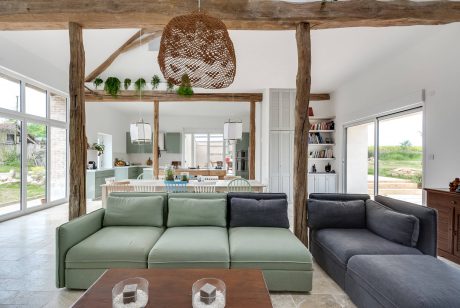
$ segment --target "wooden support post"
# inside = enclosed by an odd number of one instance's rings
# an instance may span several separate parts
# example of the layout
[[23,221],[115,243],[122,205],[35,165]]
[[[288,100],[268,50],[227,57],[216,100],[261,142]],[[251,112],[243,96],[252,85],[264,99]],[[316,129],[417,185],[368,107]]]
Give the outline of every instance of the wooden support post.
[[256,131],[255,116],[256,102],[251,100],[250,105],[250,132],[249,139],[250,137],[249,144],[249,179],[254,181],[255,177],[255,135]]
[[159,101],[155,99],[154,104],[154,109],[153,130],[153,171],[154,179],[158,179],[159,173]]
[[308,138],[310,127],[308,112],[310,95],[311,77],[311,54],[310,23],[299,23],[296,28],[296,35],[298,58],[298,68],[296,82],[295,124],[294,149],[294,175],[293,179],[294,207],[294,234],[306,245],[308,245],[307,220],[307,205],[308,193],[307,189],[308,171]]
[[85,127],[85,90],[84,86],[85,72],[85,55],[83,43],[82,26],[76,23],[70,22],[69,27],[70,55],[69,80],[70,113],[69,130],[69,158],[70,162],[69,179],[70,188],[69,191],[69,221],[80,216],[86,214],[86,187],[87,143]]

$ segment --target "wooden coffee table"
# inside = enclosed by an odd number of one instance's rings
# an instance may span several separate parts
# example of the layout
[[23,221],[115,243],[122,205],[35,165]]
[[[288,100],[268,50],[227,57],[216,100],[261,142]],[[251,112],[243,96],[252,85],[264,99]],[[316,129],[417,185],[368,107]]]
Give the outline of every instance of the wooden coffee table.
[[112,307],[112,289],[116,283],[128,278],[137,277],[143,277],[149,281],[149,300],[146,307],[171,308],[192,307],[191,291],[193,283],[202,278],[218,278],[225,282],[226,286],[226,308],[236,307],[241,308],[247,307],[258,308],[272,307],[270,297],[261,271],[253,269],[109,269],[87,290],[72,307]]

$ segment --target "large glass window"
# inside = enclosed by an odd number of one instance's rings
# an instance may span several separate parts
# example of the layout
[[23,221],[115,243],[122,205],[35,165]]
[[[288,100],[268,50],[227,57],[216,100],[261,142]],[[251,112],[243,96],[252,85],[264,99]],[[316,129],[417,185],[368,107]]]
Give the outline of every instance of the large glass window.
[[192,134],[184,134],[184,165],[188,167],[198,168],[210,168],[223,167],[224,163],[225,147],[224,139],[223,138],[223,134],[194,133]]
[[7,214],[21,210],[21,122],[17,120],[0,117],[0,215]]
[[346,176],[346,192],[351,193],[368,193],[372,195],[381,195],[414,203],[422,204],[423,152],[423,111],[419,108],[408,111],[377,118],[372,122],[346,128],[347,143]]
[[20,111],[20,82],[2,75],[0,75],[0,88],[2,92],[0,95],[0,107],[3,108],[15,111]]
[[25,88],[26,113],[37,116],[42,117],[46,117],[47,108],[47,104],[46,91],[40,89],[29,85],[28,84]]
[[49,138],[50,142],[50,160],[49,164],[50,174],[50,201],[54,201],[64,199],[66,196],[66,190],[67,186],[66,182],[67,172],[67,133],[66,129],[54,127],[50,127],[50,134]]
[[65,201],[67,196],[67,122],[68,102],[65,96],[32,84],[33,82],[21,77],[14,78],[4,75],[0,75],[0,221],[5,215],[10,216],[20,215],[34,209],[42,208]]
[[33,207],[46,204],[46,178],[47,156],[47,129],[46,125],[33,123],[27,123],[27,207]]

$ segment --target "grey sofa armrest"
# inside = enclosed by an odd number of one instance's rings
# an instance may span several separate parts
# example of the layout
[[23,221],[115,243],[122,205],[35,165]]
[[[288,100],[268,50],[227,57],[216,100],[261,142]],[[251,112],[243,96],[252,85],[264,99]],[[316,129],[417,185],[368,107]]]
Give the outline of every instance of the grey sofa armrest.
[[66,223],[56,228],[56,287],[61,288],[65,286],[65,258],[68,250],[89,236],[101,229],[105,210],[104,209],[100,209],[80,217]]
[[436,257],[437,255],[437,213],[434,209],[395,199],[377,195],[374,200],[393,210],[401,213],[413,215],[419,219],[419,234],[418,241],[416,246],[422,253]]

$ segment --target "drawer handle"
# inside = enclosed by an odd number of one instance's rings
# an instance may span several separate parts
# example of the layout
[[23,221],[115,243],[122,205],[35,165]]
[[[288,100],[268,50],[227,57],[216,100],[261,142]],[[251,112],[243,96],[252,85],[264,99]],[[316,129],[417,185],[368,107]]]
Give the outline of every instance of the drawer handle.
[[456,203],[457,205],[457,202],[453,200],[451,200],[450,203],[455,205]]

